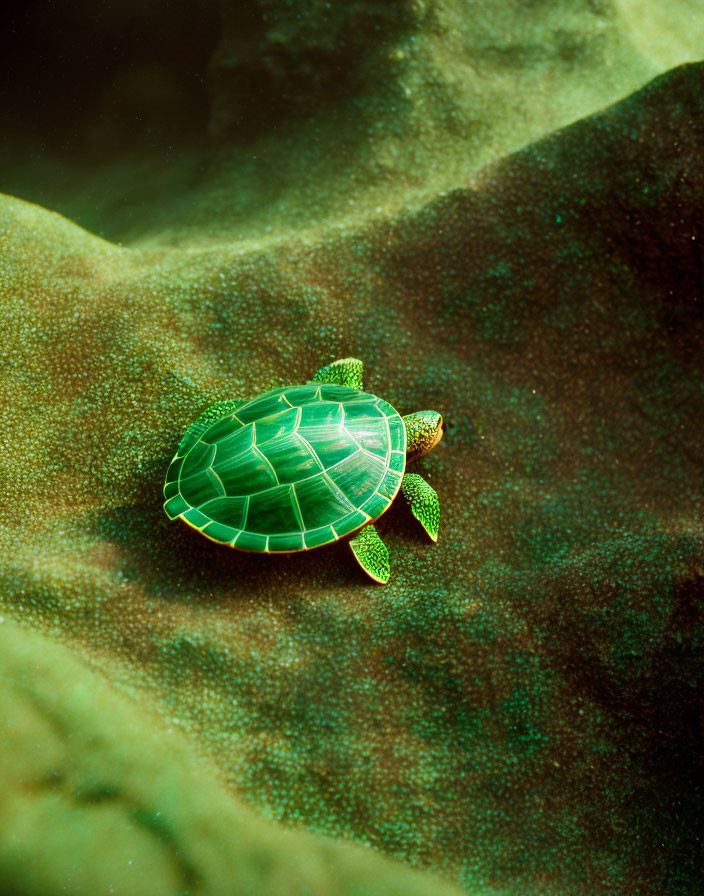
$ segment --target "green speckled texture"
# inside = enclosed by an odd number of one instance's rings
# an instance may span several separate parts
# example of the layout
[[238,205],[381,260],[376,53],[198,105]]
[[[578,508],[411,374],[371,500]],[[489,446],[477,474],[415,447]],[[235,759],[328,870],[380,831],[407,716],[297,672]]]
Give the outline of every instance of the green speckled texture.
[[437,541],[439,531],[440,511],[439,498],[436,491],[418,474],[408,473],[403,478],[401,486],[403,494],[410,504],[412,513],[419,521],[433,541]]
[[363,528],[350,542],[351,549],[358,563],[373,580],[381,584],[386,584],[390,576],[390,560],[389,553],[374,525],[370,524]]
[[364,378],[363,363],[360,359],[353,358],[337,359],[333,364],[326,365],[316,372],[312,378],[314,382],[332,383],[350,387],[362,391]]
[[144,702],[138,717],[131,702],[62,645],[5,620],[0,628],[0,709],[4,731],[4,747],[0,761],[0,862],[3,893],[42,896],[63,892],[86,894],[123,893],[138,896],[195,893],[249,893],[265,896],[295,894],[356,896],[369,891],[384,896],[453,896],[458,891],[437,880],[432,882],[367,850],[275,826],[231,797],[188,742]]
[[410,461],[427,454],[437,444],[442,435],[442,415],[436,412],[427,410],[414,412],[403,417],[407,438],[407,454]]
[[[21,896],[245,892],[318,896],[464,893],[473,896],[700,896],[704,563],[702,229],[704,198],[704,67],[696,61],[704,13],[697,4],[574,0],[562,3],[367,2],[300,5],[222,2],[223,20],[188,3],[113,4],[108,12],[79,1],[2,9],[5,85],[0,208],[0,301],[3,340],[0,533],[0,718],[7,720],[0,769],[0,890]],[[327,363],[350,355],[365,360],[365,386],[404,414],[436,407],[446,422],[442,442],[413,468],[438,492],[443,518],[436,547],[400,499],[375,524],[393,559],[389,585],[377,587],[338,544],[279,557],[229,550],[163,514],[163,476],[187,426],[216,400],[255,396],[301,382]]]

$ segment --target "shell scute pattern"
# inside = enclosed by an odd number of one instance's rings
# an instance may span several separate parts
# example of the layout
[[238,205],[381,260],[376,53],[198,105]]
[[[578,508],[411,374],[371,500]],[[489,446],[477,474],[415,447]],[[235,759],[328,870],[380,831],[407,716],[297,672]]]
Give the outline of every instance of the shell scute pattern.
[[383,513],[398,492],[405,466],[406,431],[399,415],[386,401],[343,385],[311,383],[272,391],[238,406],[235,411],[205,428],[196,442],[171,463],[164,491],[172,512],[211,539],[243,550],[292,552],[319,546],[345,536]]

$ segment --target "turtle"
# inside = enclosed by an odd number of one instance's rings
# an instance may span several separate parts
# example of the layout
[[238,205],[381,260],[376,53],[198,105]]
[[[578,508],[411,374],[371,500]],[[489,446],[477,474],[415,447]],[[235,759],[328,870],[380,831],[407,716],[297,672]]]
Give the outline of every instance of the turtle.
[[434,410],[419,411],[402,417],[387,401],[363,390],[363,363],[355,358],[342,358],[321,368],[306,384],[275,389],[245,402],[230,399],[213,403],[187,430],[166,473],[164,488],[164,511],[171,520],[180,519],[211,540],[238,550],[266,553],[289,553],[317,548],[347,538],[357,563],[372,580],[385,585],[390,575],[389,553],[373,523],[390,507],[400,489],[430,539],[437,543],[440,512],[437,492],[418,474],[405,472],[407,462],[422,456],[437,445],[443,434],[443,417]]

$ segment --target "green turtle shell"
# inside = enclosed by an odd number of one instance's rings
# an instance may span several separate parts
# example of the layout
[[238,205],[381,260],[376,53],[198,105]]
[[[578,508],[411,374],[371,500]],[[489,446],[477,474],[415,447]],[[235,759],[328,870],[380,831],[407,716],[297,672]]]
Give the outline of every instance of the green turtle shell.
[[168,471],[164,491],[166,512],[172,519],[178,517],[212,540],[244,551],[291,552],[313,548],[338,540],[383,514],[399,491],[406,460],[406,430],[399,413],[384,400],[352,388],[331,384],[312,383],[274,390],[238,406],[232,412],[204,428],[196,426],[189,428]]

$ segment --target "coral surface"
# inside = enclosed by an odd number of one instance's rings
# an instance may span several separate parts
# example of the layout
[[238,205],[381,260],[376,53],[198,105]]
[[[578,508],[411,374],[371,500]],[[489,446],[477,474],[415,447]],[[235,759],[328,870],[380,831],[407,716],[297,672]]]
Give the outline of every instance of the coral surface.
[[[689,27],[704,15],[685,1],[674,5],[669,36],[653,42],[634,2],[529,3],[223,1],[222,20],[205,4],[190,20],[183,4],[130,4],[94,23],[91,4],[75,1],[42,46],[51,63],[67,33],[96,37],[86,54],[96,73],[73,127],[36,125],[46,154],[17,153],[32,141],[23,95],[41,81],[48,116],[57,90],[36,69],[16,98],[7,91],[2,190],[0,198],[0,310],[3,330],[0,537],[0,712],[7,742],[0,765],[0,894],[66,893],[479,894],[606,896],[701,893],[697,832],[700,802],[702,681],[704,330],[703,313],[704,65],[684,65],[648,79],[695,54]],[[446,418],[444,441],[414,466],[437,489],[442,509],[438,545],[432,545],[401,499],[377,523],[391,556],[391,581],[382,588],[363,578],[346,544],[288,556],[250,555],[220,547],[163,514],[160,489],[182,431],[212,402],[306,381],[323,364],[350,355],[364,359],[366,387],[404,413],[434,407]],[[12,27],[26,42],[37,39],[38,10],[29,6]],[[113,42],[129,51],[122,62],[96,50]]]

